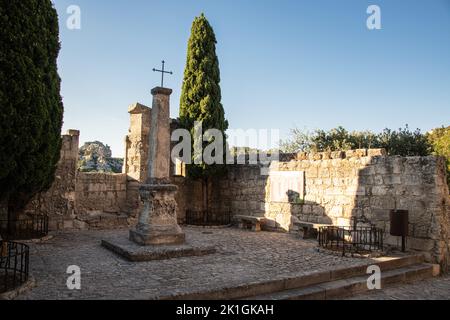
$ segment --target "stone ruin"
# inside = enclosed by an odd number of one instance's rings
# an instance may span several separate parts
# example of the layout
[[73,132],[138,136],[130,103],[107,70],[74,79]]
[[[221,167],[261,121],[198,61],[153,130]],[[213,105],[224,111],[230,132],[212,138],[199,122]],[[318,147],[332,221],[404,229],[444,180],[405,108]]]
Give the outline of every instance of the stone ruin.
[[[450,256],[450,210],[449,191],[446,181],[445,159],[436,156],[412,157],[386,156],[384,150],[369,150],[364,149],[342,152],[303,153],[281,155],[280,161],[270,163],[270,176],[261,175],[261,165],[245,164],[229,165],[226,176],[212,180],[208,189],[208,210],[217,216],[229,215],[233,217],[240,215],[264,217],[267,222],[263,229],[296,233],[295,221],[333,224],[338,226],[349,225],[352,217],[364,216],[385,231],[384,244],[397,245],[398,239],[389,235],[389,211],[395,209],[407,209],[410,215],[407,249],[423,252],[428,261],[447,266]],[[125,156],[122,174],[78,172],[76,168],[80,132],[71,129],[63,138],[63,145],[55,182],[49,191],[39,195],[31,202],[26,211],[30,214],[44,214],[50,216],[50,230],[71,229],[134,228],[142,222],[137,220],[148,192],[140,187],[149,183],[148,178],[176,186],[178,193],[166,190],[175,201],[178,212],[177,224],[185,224],[187,212],[201,211],[203,204],[202,182],[192,180],[182,175],[182,166],[171,163],[167,158],[170,143],[150,145],[151,132],[161,125],[165,128],[164,136],[156,139],[166,141],[170,131],[177,128],[177,121],[159,113],[155,115],[155,109],[137,103],[129,106],[130,128],[125,141]],[[168,103],[168,92],[155,92],[156,103]],[[284,196],[287,190],[295,193],[295,200]],[[158,160],[162,169],[151,172]],[[167,155],[159,158],[160,153]]]

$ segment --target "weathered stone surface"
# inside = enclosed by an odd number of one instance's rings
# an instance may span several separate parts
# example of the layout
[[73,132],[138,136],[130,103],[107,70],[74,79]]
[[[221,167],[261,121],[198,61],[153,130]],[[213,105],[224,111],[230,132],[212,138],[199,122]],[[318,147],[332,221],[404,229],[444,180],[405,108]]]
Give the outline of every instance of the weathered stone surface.
[[32,201],[28,205],[25,209],[25,213],[30,214],[39,214],[49,216],[49,230],[62,229],[68,225],[63,222],[68,219],[72,220],[76,215],[76,175],[80,132],[77,130],[69,130],[62,138],[61,156],[57,168],[54,181],[51,187],[47,192],[36,195]]
[[145,184],[139,188],[139,192],[142,204],[136,228],[130,231],[130,240],[140,245],[150,245],[181,244],[185,242],[185,236],[178,224],[177,217],[177,204],[175,200],[175,195],[178,189],[175,185],[169,184],[170,180],[170,148],[171,144],[170,133],[170,112],[169,97],[173,90],[157,87],[152,90],[153,100],[152,121],[149,139],[148,166],[148,176]]
[[127,202],[127,176],[123,174],[93,173],[86,173],[78,172],[76,178],[75,199],[77,216],[83,216],[100,213],[98,212],[120,214],[126,212]]
[[[305,200],[303,204],[294,205],[287,203],[272,202],[268,180],[259,175],[258,171],[253,172],[250,166],[230,166],[228,176],[220,181],[226,181],[227,196],[212,196],[209,202],[215,203],[218,208],[227,207],[227,202],[231,204],[232,214],[242,214],[258,216],[264,215],[274,220],[279,228],[286,230],[293,226],[288,223],[278,223],[278,221],[290,221],[290,217],[294,216],[303,221],[317,222],[321,219],[328,223],[339,225],[349,221],[355,215],[359,216],[363,214],[371,219],[377,226],[386,230],[385,244],[397,246],[398,238],[389,236],[389,209],[406,209],[410,211],[411,239],[417,238],[419,243],[424,243],[421,239],[431,240],[427,245],[415,245],[412,239],[410,243],[410,248],[423,251],[430,248],[430,242],[434,243],[432,253],[428,255],[430,261],[444,263],[449,255],[448,238],[450,227],[448,220],[448,189],[445,182],[444,164],[433,157],[412,157],[408,158],[384,156],[384,151],[379,150],[372,153],[369,149],[366,154],[380,154],[376,156],[361,157],[355,152],[351,159],[313,160],[297,160],[297,165],[293,166],[291,161],[287,163],[281,162],[271,165],[278,170],[297,171],[305,171]],[[251,199],[255,194],[264,196],[264,213],[255,210]],[[313,159],[315,155],[298,154],[296,159]],[[226,194],[218,187],[214,187],[215,193]],[[429,177],[441,183],[429,183]],[[240,194],[247,194],[243,198]]]
[[148,168],[149,133],[150,133],[151,117],[152,113],[151,109],[139,103],[135,103],[129,107],[130,119],[130,125],[129,132],[125,140],[125,151],[124,170],[123,172],[127,174],[129,178],[142,183],[146,181],[148,174],[147,170]]
[[[219,289],[267,280],[306,275],[370,263],[370,259],[343,257],[316,251],[316,241],[306,241],[299,239],[297,235],[267,232],[257,233],[231,228],[217,228],[211,229],[189,227],[185,231],[188,244],[201,247],[205,245],[216,247],[216,253],[202,256],[151,261],[138,263],[130,262],[99,245],[102,239],[119,238],[126,239],[127,231],[67,231],[55,234],[54,238],[46,242],[38,244],[31,244],[31,273],[36,279],[37,287],[18,299],[33,299],[154,299],[163,296]],[[67,277],[66,268],[71,265],[81,266],[82,278],[82,290],[69,290],[66,285]]]

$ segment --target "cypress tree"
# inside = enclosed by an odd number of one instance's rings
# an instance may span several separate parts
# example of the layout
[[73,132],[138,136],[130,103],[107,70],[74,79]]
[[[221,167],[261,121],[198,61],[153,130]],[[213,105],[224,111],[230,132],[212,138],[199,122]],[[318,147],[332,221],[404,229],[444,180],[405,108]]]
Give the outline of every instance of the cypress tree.
[[57,13],[50,0],[0,0],[0,151],[0,203],[7,207],[9,220],[14,217],[36,193],[43,191],[50,187],[53,181],[57,163],[60,155],[63,106],[60,94],[60,80],[57,70],[57,59],[60,48],[58,20]]
[[[180,122],[182,126],[190,131],[192,136],[194,136],[194,125],[195,121],[201,121],[202,125],[203,133],[210,129],[216,129],[222,132],[225,138],[225,132],[228,128],[228,123],[225,117],[224,109],[221,100],[220,76],[219,63],[216,53],[216,38],[213,29],[202,12],[201,17],[196,17],[192,25],[191,34],[188,44],[187,60],[184,75],[180,106]],[[224,170],[221,165],[191,164],[188,168],[188,173],[195,178],[203,178]],[[193,160],[196,155],[192,155]]]
[[[201,17],[196,17],[193,21],[190,38],[188,42],[187,59],[184,75],[180,105],[180,122],[183,127],[191,132],[191,136],[194,137],[194,124],[197,120],[202,122],[202,129],[203,133],[210,129],[217,129],[223,133],[224,141],[224,158],[225,156],[225,132],[228,128],[228,123],[225,118],[225,114],[221,99],[219,60],[216,54],[216,38],[213,29],[202,12]],[[193,152],[192,157],[192,164],[187,166],[187,172],[190,177],[203,180],[204,190],[204,204],[206,211],[208,206],[207,201],[207,190],[209,177],[216,175],[223,174],[225,169],[225,165],[217,164],[210,165],[202,164],[194,164],[195,155]],[[203,150],[211,141],[207,142],[203,142]]]

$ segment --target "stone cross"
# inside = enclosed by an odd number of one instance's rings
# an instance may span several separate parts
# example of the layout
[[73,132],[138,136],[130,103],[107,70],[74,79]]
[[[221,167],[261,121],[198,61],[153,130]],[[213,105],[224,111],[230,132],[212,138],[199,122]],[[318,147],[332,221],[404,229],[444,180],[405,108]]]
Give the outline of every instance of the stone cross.
[[156,72],[160,72],[161,74],[161,86],[163,89],[164,85],[164,74],[171,74],[172,76],[173,72],[169,71],[165,71],[165,62],[163,59],[162,64],[162,69],[160,70],[153,68],[153,71]]
[[171,160],[170,149],[171,144],[170,133],[170,96],[173,90],[161,87],[157,87],[152,90],[153,100],[151,115],[151,127],[149,137],[148,164],[148,177],[146,183],[139,188],[140,197],[143,205],[139,215],[139,219],[136,228],[130,231],[130,240],[140,245],[150,245],[181,244],[185,242],[185,235],[177,223],[177,204],[175,200],[175,195],[177,191],[177,187],[170,182],[170,164]]

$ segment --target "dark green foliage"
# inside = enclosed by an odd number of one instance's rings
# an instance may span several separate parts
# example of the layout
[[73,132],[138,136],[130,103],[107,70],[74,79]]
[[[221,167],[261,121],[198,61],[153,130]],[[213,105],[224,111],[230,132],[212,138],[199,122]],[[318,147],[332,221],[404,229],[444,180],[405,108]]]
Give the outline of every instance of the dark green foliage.
[[[187,59],[182,90],[180,105],[180,124],[191,132],[192,137],[194,137],[194,121],[202,121],[203,133],[209,129],[217,129],[224,133],[228,128],[228,123],[225,119],[224,109],[221,103],[220,75],[219,62],[216,53],[216,38],[212,28],[203,14],[194,20],[188,45]],[[188,173],[191,177],[204,179],[211,175],[221,173],[224,169],[224,165],[219,165],[193,164],[188,166]],[[204,148],[208,143],[203,143]],[[195,155],[194,153],[191,158],[194,159]]]
[[0,0],[0,167],[0,200],[8,203],[9,210],[14,212],[24,206],[33,195],[49,187],[54,179],[54,174],[60,153],[63,107],[60,92],[60,79],[57,72],[57,57],[60,49],[57,13],[50,0]]
[[290,140],[281,142],[281,148],[283,152],[314,151],[334,151],[358,149],[369,148],[384,148],[389,155],[410,156],[423,156],[430,155],[432,151],[432,147],[425,134],[422,134],[419,129],[411,132],[406,124],[406,128],[401,128],[397,131],[388,129],[384,129],[381,133],[376,134],[369,131],[359,131],[349,132],[342,127],[335,128],[329,131],[317,130],[312,133],[306,132],[296,129],[292,130],[292,136]]
[[391,155],[410,156],[425,156],[430,155],[432,151],[432,147],[424,133],[423,135],[419,129],[417,129],[413,132],[409,130],[408,125],[404,128],[401,128],[397,131],[386,129],[377,136],[376,147],[386,149],[387,154]]

